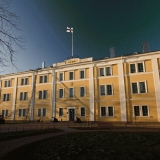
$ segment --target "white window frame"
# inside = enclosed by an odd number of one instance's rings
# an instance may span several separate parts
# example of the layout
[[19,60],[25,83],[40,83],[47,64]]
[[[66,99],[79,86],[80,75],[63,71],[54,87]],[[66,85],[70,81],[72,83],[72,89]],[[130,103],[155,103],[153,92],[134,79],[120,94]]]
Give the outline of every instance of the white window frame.
[[[38,93],[38,98],[39,100],[44,99],[48,99],[48,90],[39,90]],[[42,91],[42,98],[39,97],[40,91]],[[46,91],[46,98],[44,98],[44,91]]]
[[[113,85],[111,84],[106,84],[105,89],[106,89],[105,94],[106,95],[110,96],[113,95]],[[107,89],[107,85],[111,85],[112,90],[112,94],[110,94],[112,95],[108,94]]]
[[[58,110],[58,115],[59,117],[63,117],[64,113],[64,108],[63,107],[59,107]],[[60,109],[62,109],[62,115],[60,115]]]
[[[3,95],[3,101],[10,101],[10,93],[6,93],[4,94]],[[5,97],[4,99],[4,95],[6,95]]]
[[[20,108],[18,110],[18,117],[25,117],[27,113],[26,114],[27,110],[28,109]],[[23,115],[23,111],[25,110],[25,115]],[[21,109],[21,113],[20,115],[20,111]]]
[[[64,88],[59,88],[58,93],[58,98],[63,98],[64,98]],[[61,97],[60,96],[60,90],[63,90],[63,96]]]
[[[4,81],[4,87],[11,87],[11,80],[6,80]],[[5,84],[8,84],[5,86]],[[9,82],[10,82],[10,83]],[[10,84],[10,85],[9,85]]]
[[[45,75],[40,75],[39,76],[39,82],[40,84],[44,83],[48,83],[48,78],[49,78],[47,74]],[[45,78],[44,78],[46,75],[47,79],[47,82],[44,82]],[[43,77],[42,80],[42,82],[40,81],[41,77]]]
[[[136,63],[130,63],[129,66],[129,71],[131,72],[128,72],[132,74],[137,73],[137,70]],[[135,66],[135,72],[132,73],[131,70],[131,65],[134,64]]]
[[[114,106],[104,106],[100,106],[100,117],[114,117]],[[113,108],[113,116],[109,116],[108,108],[111,107]],[[101,109],[103,107],[105,108],[106,115],[104,116],[102,116]]]
[[[80,97],[86,97],[86,87],[84,86],[80,86],[80,91],[79,89]],[[81,96],[81,87],[85,88],[84,89],[84,96]]]
[[[145,66],[144,61],[139,61],[141,62],[131,63],[129,65],[129,72],[130,74],[141,73],[145,72]],[[138,69],[138,64],[141,63],[143,64],[143,72],[139,72]],[[135,72],[133,73],[131,73],[131,64],[135,64]]]
[[137,62],[137,73],[142,73],[142,72],[139,72],[138,69],[138,64],[141,63],[142,63],[143,67],[143,71],[144,73],[145,72],[144,61],[142,62]]
[[[64,76],[64,72],[59,72],[59,81],[64,81]],[[60,80],[60,74],[62,74],[63,76],[62,80]]]
[[[4,117],[8,117],[8,109],[2,109],[2,112],[1,112]],[[3,113],[4,110],[4,115]],[[7,114],[6,115],[6,113],[7,113]]]
[[[74,87],[70,87],[68,90],[68,94],[69,92],[68,97],[70,98],[74,98]],[[70,97],[70,89],[73,88],[73,97]]]
[[[137,82],[131,82],[131,88],[132,94],[146,94],[148,92],[147,89],[147,82],[145,81],[139,81]],[[140,93],[140,82],[144,82],[145,84],[145,88],[146,92],[144,93]],[[137,83],[137,85],[138,93],[133,93],[132,83]]]
[[[99,77],[104,77],[105,75],[105,70],[106,72],[105,67],[100,67],[99,70]],[[103,69],[103,74],[102,76],[100,70]]]
[[[149,110],[149,106],[147,105],[133,105],[133,117],[150,117]],[[147,106],[148,112],[148,116],[143,116],[142,106]],[[139,116],[135,116],[134,106],[139,106],[139,111],[140,115]]]
[[[21,86],[24,85],[28,85],[29,83],[29,78],[28,77],[25,77],[21,78],[21,85],[20,83]],[[26,78],[27,80],[27,84],[26,83]],[[23,79],[23,83],[22,85],[22,81]]]
[[[105,75],[107,76],[111,76],[112,74],[112,66],[106,66],[105,69]],[[110,68],[110,75],[107,75],[107,68]]]
[[[106,94],[106,85],[102,84],[99,86],[100,96],[105,96]],[[104,95],[101,95],[101,86],[104,86]]]
[[[42,117],[46,117],[47,113],[47,109],[46,108],[38,108],[37,111],[37,117]],[[43,114],[43,110],[45,109],[46,112],[44,113],[46,113],[45,116]],[[40,116],[38,115],[38,111],[40,110]]]
[[[79,79],[85,79],[86,75],[85,76],[85,69],[81,70],[79,72]],[[81,71],[83,71],[84,73],[84,78],[81,78]]]
[[[21,92],[20,91],[20,96],[19,100],[22,101],[23,100],[27,100],[28,98],[27,94],[28,96],[28,92]],[[26,93],[26,99],[24,99],[25,97],[25,93]],[[22,100],[21,97],[21,93],[22,93]]]
[[[86,116],[86,107],[82,107],[84,106],[80,107],[80,117],[87,117]],[[85,115],[83,116],[81,110],[81,108],[84,108]]]
[[[67,72],[69,73],[69,78],[68,76],[69,80],[74,80],[75,79],[74,75],[74,71],[72,71]],[[73,74],[73,79],[70,79],[70,73],[72,72]]]

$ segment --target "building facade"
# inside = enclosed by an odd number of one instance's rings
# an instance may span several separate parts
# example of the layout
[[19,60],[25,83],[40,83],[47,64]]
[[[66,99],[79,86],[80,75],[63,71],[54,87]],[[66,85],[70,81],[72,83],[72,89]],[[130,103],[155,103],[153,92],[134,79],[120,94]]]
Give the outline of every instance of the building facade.
[[53,66],[29,71],[3,75],[0,76],[0,114],[4,115],[6,120],[26,120],[35,121],[40,118],[43,118],[50,121],[55,117],[60,121],[74,121],[77,117],[84,121],[98,121],[121,122],[160,122],[160,51],[154,51],[156,52],[142,53],[136,53],[125,56],[121,56],[112,58],[106,58],[94,61],[92,57],[83,59],[77,58],[73,58],[59,63],[53,64]]

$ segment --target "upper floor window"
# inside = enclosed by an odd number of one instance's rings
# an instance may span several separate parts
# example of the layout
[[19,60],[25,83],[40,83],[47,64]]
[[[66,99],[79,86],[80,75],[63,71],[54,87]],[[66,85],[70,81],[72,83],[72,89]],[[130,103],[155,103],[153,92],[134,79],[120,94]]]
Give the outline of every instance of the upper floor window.
[[104,68],[100,68],[100,76],[104,76]]
[[39,99],[47,99],[47,90],[41,90],[43,91],[39,91]]
[[38,117],[45,117],[46,115],[46,108],[39,108],[38,111]]
[[6,80],[4,84],[4,87],[10,87],[11,85],[11,80]]
[[63,116],[63,108],[59,108],[59,116]]
[[111,67],[106,67],[106,76],[110,76],[111,74]]
[[146,93],[147,92],[146,87],[146,83],[144,82],[133,82],[132,85],[132,91],[133,95],[135,93]]
[[69,88],[69,96],[70,98],[74,97],[74,89],[73,88]]
[[106,85],[107,89],[107,95],[112,95],[112,85]]
[[80,87],[80,97],[84,97],[85,95],[85,87]]
[[74,72],[69,72],[69,80],[73,80],[74,78]]
[[60,73],[59,76],[59,81],[63,81],[64,80],[63,75],[63,73]]
[[59,98],[63,98],[63,89],[59,89]]
[[144,72],[144,63],[140,62],[142,63],[138,63],[130,64],[130,73],[143,72]]
[[20,92],[20,100],[27,100],[27,92]]
[[2,114],[4,117],[8,117],[8,110],[2,110]]
[[80,73],[80,79],[81,79],[85,78],[85,74],[84,70],[81,70]]
[[47,83],[47,75],[43,75],[45,76],[40,76],[39,82],[42,83]]
[[28,85],[28,78],[21,78],[21,85]]
[[81,107],[81,116],[85,116],[86,112],[85,114],[85,107]]
[[3,101],[9,101],[10,99],[10,94],[8,92],[7,94],[3,94]]
[[26,115],[26,109],[19,109],[19,117],[25,117]]
[[105,85],[101,85],[100,88],[100,95],[105,95]]
[[148,106],[144,105],[140,106],[134,106],[134,116],[148,116],[149,114]]
[[100,88],[100,95],[113,95],[113,90],[112,85],[101,85]]

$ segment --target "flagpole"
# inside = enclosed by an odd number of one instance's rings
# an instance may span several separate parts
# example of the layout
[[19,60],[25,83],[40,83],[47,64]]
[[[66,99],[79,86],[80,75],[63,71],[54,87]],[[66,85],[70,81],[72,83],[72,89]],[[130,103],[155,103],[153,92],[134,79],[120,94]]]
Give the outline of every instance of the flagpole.
[[72,33],[72,59],[73,57],[73,31]]

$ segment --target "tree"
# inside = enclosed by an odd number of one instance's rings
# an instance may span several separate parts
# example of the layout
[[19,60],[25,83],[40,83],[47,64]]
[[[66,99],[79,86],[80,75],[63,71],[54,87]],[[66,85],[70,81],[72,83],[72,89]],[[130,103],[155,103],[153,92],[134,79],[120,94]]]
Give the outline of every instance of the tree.
[[0,0],[0,67],[4,67],[8,66],[8,63],[10,63],[14,66],[16,67],[14,61],[16,60],[14,59],[17,52],[18,51],[25,48],[23,44],[24,40],[23,36],[19,36],[17,31],[21,31],[20,30],[18,27],[19,21],[19,17],[15,14],[10,12],[9,9],[9,1],[7,0]]

